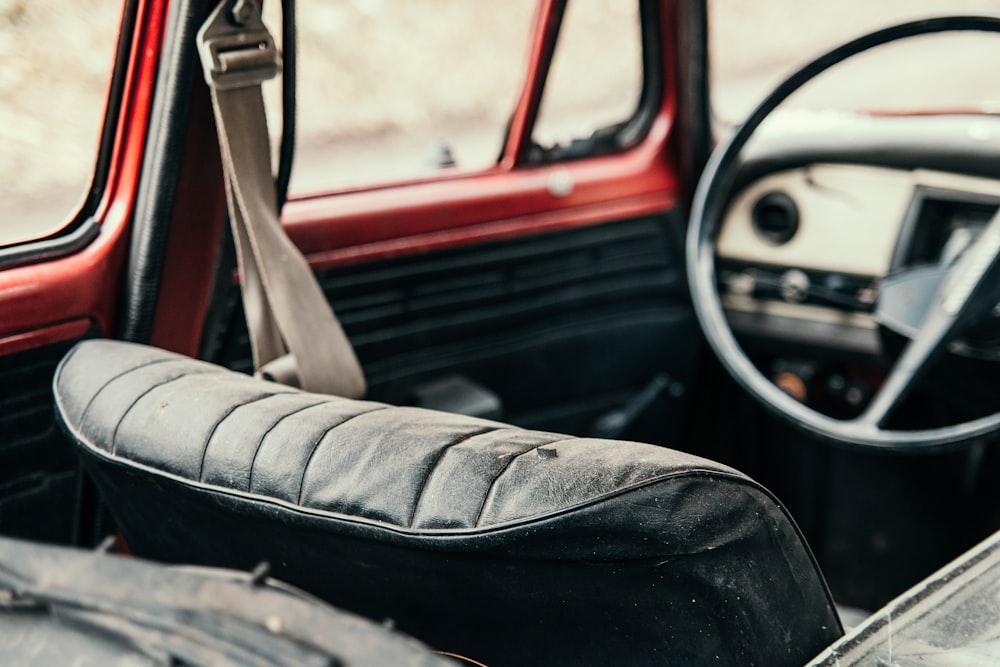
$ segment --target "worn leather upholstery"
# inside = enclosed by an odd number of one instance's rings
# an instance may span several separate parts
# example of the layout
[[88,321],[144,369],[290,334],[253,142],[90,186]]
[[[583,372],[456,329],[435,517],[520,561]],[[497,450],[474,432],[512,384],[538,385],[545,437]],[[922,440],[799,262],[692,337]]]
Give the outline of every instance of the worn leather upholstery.
[[574,438],[444,413],[304,393],[156,349],[111,341],[88,341],[71,350],[58,369],[54,384],[58,413],[135,554],[159,559],[246,568],[268,560],[275,575],[345,608],[379,619],[391,617],[398,627],[440,649],[469,655],[493,667],[537,665],[801,665],[842,633],[834,608],[811,554],[784,510],[766,490],[732,469],[693,456],[646,444]]

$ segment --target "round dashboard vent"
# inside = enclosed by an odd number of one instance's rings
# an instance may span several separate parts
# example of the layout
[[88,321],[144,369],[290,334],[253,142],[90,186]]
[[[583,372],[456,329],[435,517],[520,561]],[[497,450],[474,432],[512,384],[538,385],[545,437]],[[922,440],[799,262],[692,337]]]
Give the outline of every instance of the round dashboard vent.
[[799,215],[797,206],[792,198],[783,192],[775,191],[761,196],[753,206],[751,216],[753,227],[760,236],[770,243],[780,245],[788,242],[797,233],[799,222]]

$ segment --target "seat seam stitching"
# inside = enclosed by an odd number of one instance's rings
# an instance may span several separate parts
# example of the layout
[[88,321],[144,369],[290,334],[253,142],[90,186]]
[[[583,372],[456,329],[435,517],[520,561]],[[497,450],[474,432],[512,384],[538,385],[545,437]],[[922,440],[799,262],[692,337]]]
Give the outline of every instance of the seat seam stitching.
[[78,343],[73,346],[58,364],[55,371],[55,375],[53,385],[58,386],[61,382],[62,375],[65,368],[78,353],[81,348],[80,344]]
[[252,484],[256,461],[265,439],[276,427],[287,419],[293,416],[312,408],[330,403],[326,399],[321,401],[304,406],[282,416],[277,420],[263,432],[259,440],[250,465],[250,473],[248,479],[247,492],[252,494]]
[[425,476],[414,502],[413,508],[407,524],[408,527],[413,528],[413,524],[418,512],[419,506],[431,478],[448,451],[452,448],[479,436],[490,433],[494,433],[507,429],[504,427],[489,426],[470,433],[463,434],[453,441],[441,447],[437,455]]
[[167,385],[193,375],[199,375],[212,373],[214,369],[209,369],[199,372],[188,373],[163,381],[159,382],[148,388],[135,397],[129,406],[119,418],[116,424],[112,435],[110,451],[112,455],[117,455],[117,435],[122,424],[132,410],[142,398],[154,391]]
[[659,483],[679,479],[704,477],[712,481],[723,479],[739,484],[765,496],[787,519],[791,519],[785,507],[761,484],[737,471],[701,466],[684,466],[643,481],[620,488],[578,504],[543,514],[517,518],[486,528],[478,526],[462,529],[412,529],[338,511],[299,506],[279,498],[245,492],[237,489],[208,485],[145,463],[114,457],[99,449],[94,449],[92,455],[115,464],[140,471],[154,477],[162,477],[184,486],[199,489],[210,487],[212,491],[246,502],[259,502],[282,507],[308,516],[376,528],[414,538],[439,537],[460,539],[481,534],[477,530],[486,530],[492,532],[517,529],[569,513],[591,505]]
[[272,393],[267,393],[254,399],[237,404],[229,407],[219,419],[215,423],[205,439],[199,468],[198,481],[204,481],[204,468],[207,457],[207,451],[214,436],[221,424],[233,414],[238,409],[275,396],[282,395],[286,395],[293,392],[276,391]]
[[539,444],[515,456],[510,457],[506,464],[499,470],[483,496],[483,499],[475,521],[473,525],[477,528],[481,527],[482,516],[486,506],[492,495],[497,484],[506,473],[516,460],[529,453],[536,450],[540,447],[545,447],[560,443],[574,440],[576,438],[569,438],[561,437],[545,443]]
[[128,369],[117,374],[101,385],[88,401],[82,413],[79,421],[81,426],[84,422],[93,404],[99,396],[106,388],[119,379],[131,373],[162,363],[168,362],[191,361],[190,359],[182,358],[160,358]]
[[297,497],[296,504],[301,506],[304,487],[304,481],[312,461],[322,442],[333,430],[354,419],[361,416],[388,409],[392,406],[384,406],[355,414],[329,427],[319,436],[314,444],[312,449],[303,466],[303,472],[300,481],[300,485]]

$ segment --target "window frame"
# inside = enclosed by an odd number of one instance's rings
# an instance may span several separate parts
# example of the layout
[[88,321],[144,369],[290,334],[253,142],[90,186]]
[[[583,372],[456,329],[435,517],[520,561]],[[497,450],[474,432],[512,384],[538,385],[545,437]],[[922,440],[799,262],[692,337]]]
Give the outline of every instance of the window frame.
[[98,216],[100,206],[112,174],[112,167],[119,123],[123,112],[122,106],[139,7],[139,0],[122,0],[122,9],[114,51],[112,68],[101,123],[93,173],[83,201],[68,217],[62,226],[54,232],[37,238],[24,240],[0,247],[0,270],[22,265],[55,259],[75,253],[89,245],[98,235],[100,228]]
[[488,166],[469,170],[444,170],[439,172],[360,184],[321,186],[313,190],[289,192],[291,201],[302,201],[400,188],[444,181],[474,179],[496,172],[505,172],[519,168],[547,166],[590,158],[624,153],[640,145],[648,136],[660,113],[666,85],[665,55],[661,41],[664,16],[661,7],[662,0],[630,0],[638,3],[642,76],[642,82],[636,107],[629,118],[617,126],[618,130],[611,137],[603,137],[597,150],[583,151],[569,155],[559,154],[548,158],[535,156],[533,137],[535,127],[567,6],[572,0],[537,0],[528,41],[525,68],[520,86],[500,142],[498,159]]
[[[432,175],[363,186],[317,188],[293,193],[281,211],[281,223],[314,270],[391,260],[395,258],[648,215],[658,215],[684,206],[690,194],[686,185],[688,141],[681,129],[697,122],[684,116],[693,108],[688,87],[696,67],[687,65],[686,49],[693,47],[683,34],[692,19],[690,5],[672,0],[645,0],[656,12],[644,14],[645,35],[663,47],[645,52],[646,67],[672,86],[646,88],[648,126],[629,147],[610,155],[590,156],[553,165],[531,165],[522,158],[528,137],[554,38],[552,13],[567,0],[537,0],[511,119],[498,162],[477,171],[443,170]],[[205,159],[184,159],[192,173],[189,187],[178,188],[153,320],[151,344],[195,355],[214,333],[206,317],[214,311],[215,287],[232,284],[233,270],[216,254],[225,221],[225,205],[221,178],[217,181]],[[194,98],[189,140],[205,146],[211,126],[211,108]]]
[[[522,163],[532,165],[546,165],[626,151],[642,142],[649,132],[658,113],[665,85],[662,45],[660,39],[660,3],[656,0],[635,0],[638,4],[642,77],[642,81],[636,106],[631,115],[621,123],[595,129],[590,137],[575,139],[567,146],[556,145],[546,149],[534,142],[534,134],[537,115],[526,132],[529,148],[524,154]],[[547,54],[546,70],[542,81],[538,108],[544,100],[545,86],[549,79],[549,72],[561,35],[566,9],[573,0],[563,0],[559,10],[552,51]]]
[[[538,0],[519,96],[515,104],[499,160],[492,167],[472,172],[443,172],[410,180],[293,194],[282,211],[282,222],[292,239],[306,255],[314,269],[393,256],[514,235],[583,224],[606,215],[624,216],[665,209],[678,204],[687,160],[680,158],[677,167],[663,156],[685,151],[678,111],[688,108],[680,74],[676,91],[667,86],[666,71],[677,72],[676,56],[663,40],[673,40],[680,46],[677,22],[688,15],[677,5],[660,0],[642,0],[643,37],[652,46],[644,49],[644,65],[650,76],[635,117],[635,135],[619,150],[603,155],[591,155],[549,164],[533,164],[525,160],[556,38],[555,20],[568,0]],[[574,182],[573,192],[554,194],[550,177],[556,172]],[[613,203],[608,200],[608,192],[614,192]]]

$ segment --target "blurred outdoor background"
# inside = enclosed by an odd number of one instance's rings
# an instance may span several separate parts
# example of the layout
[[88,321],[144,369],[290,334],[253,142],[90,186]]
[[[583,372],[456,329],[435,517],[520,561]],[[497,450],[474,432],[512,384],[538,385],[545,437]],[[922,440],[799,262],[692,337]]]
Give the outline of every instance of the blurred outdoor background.
[[[291,186],[298,193],[363,186],[431,174],[445,144],[461,170],[481,169],[493,163],[523,75],[527,36],[536,0],[300,0],[297,4],[300,29],[299,149]],[[96,151],[120,12],[117,0],[0,0],[0,245],[43,236],[58,230],[74,211],[88,185]],[[710,0],[713,108],[722,122],[737,123],[775,84],[808,59],[848,39],[893,22],[943,13],[991,13],[1000,11],[999,0]],[[1000,87],[994,64],[1000,61],[1000,35],[943,36],[912,41],[839,68],[800,96],[797,104],[821,108],[909,109],[914,108],[1000,110]],[[622,120],[633,106],[641,81],[635,76],[639,50],[635,3],[627,0],[573,0],[566,19],[564,56],[558,54],[535,139],[542,143],[567,141],[585,129]],[[267,18],[276,29],[278,2],[270,1]],[[276,83],[266,94],[273,110],[277,98]],[[280,115],[271,113],[275,130],[280,126]]]

